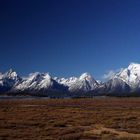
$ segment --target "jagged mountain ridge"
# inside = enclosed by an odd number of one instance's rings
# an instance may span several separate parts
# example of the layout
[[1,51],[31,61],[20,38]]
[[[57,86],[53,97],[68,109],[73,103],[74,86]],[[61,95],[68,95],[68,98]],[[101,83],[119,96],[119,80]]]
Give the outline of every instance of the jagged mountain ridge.
[[93,90],[98,87],[98,82],[88,73],[83,73],[80,77],[76,78],[78,77],[71,77],[67,79],[63,78],[59,79],[60,78],[56,79],[59,83],[60,83],[65,85],[69,87],[69,91],[72,92],[87,92]]
[[21,82],[22,78],[19,77],[16,72],[11,69],[9,71],[3,74],[1,72],[0,77],[0,92],[6,92],[10,90],[12,88],[17,84],[20,82]]
[[52,95],[55,95],[55,93],[67,93],[68,96],[70,92],[71,93],[87,93],[91,92],[96,95],[100,95],[100,93],[106,93],[111,95],[114,93],[122,94],[125,93],[136,92],[140,91],[140,64],[135,63],[131,63],[127,68],[122,69],[118,72],[109,80],[105,82],[97,81],[88,73],[84,73],[79,77],[62,78],[54,77],[51,76],[47,73],[40,73],[38,72],[30,74],[25,78],[20,77],[15,71],[11,69],[7,72],[3,74],[4,73],[0,73],[0,93],[7,92],[21,92],[36,93],[36,94],[40,93],[45,94],[53,92],[54,94]]
[[54,93],[65,92],[67,91],[67,87],[61,84],[60,84],[53,79],[48,73],[40,73],[36,72],[31,74],[27,77],[22,80],[22,82],[21,82],[14,87],[12,89],[13,92],[26,92],[32,94],[41,94],[45,95],[44,94],[48,95],[50,93]]
[[133,91],[135,91],[139,89],[140,89],[140,64],[132,63],[127,67],[129,68],[122,69],[118,74],[117,72],[116,77],[118,77],[127,83]]

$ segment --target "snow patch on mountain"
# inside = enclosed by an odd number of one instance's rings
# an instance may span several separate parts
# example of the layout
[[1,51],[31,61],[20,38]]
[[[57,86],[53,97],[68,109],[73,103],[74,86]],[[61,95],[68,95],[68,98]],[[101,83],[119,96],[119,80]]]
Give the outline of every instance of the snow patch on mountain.
[[137,88],[140,88],[140,64],[134,63],[132,63],[128,66],[129,67],[122,70],[118,73],[117,72],[116,77],[118,77],[127,83],[133,90]]
[[98,85],[98,82],[88,73],[84,73],[79,77],[71,77],[67,79],[63,78],[55,78],[55,80],[56,80],[60,83],[64,85],[69,87],[69,91],[72,92],[86,92],[94,90]]
[[[79,93],[76,95],[80,95],[82,93],[90,94],[99,95],[101,95],[97,93],[115,93],[121,94],[135,92],[139,92],[140,90],[140,64],[135,63],[131,63],[127,68],[120,69],[120,71],[118,72],[111,71],[106,77],[106,78],[110,79],[104,82],[100,81],[94,79],[91,74],[87,73],[87,72],[82,74],[78,77],[63,78],[53,77],[47,73],[41,73],[37,72],[30,74],[26,77],[19,77],[17,73],[13,70],[11,68],[8,72],[4,73],[0,73],[0,91],[1,93],[8,92],[17,92],[38,93],[42,93],[48,95],[54,94],[53,95],[54,97],[57,93],[58,97],[60,93],[67,93],[67,95],[73,95],[70,93]],[[62,96],[65,94],[61,94]]]

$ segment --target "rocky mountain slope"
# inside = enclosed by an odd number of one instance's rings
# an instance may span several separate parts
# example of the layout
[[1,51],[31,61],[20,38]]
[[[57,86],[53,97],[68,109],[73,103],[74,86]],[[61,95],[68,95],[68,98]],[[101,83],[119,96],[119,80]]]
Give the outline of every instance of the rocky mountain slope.
[[130,93],[134,92],[139,93],[140,89],[140,64],[132,63],[126,68],[122,69],[118,72],[112,77],[108,81],[104,82],[100,81],[96,81],[89,73],[83,73],[81,76],[77,77],[63,78],[53,77],[51,76],[47,73],[40,73],[38,72],[30,74],[25,78],[19,76],[14,70],[10,69],[8,72],[4,73],[0,73],[0,93],[26,93],[39,95],[41,94],[49,96],[49,95],[58,96],[62,94],[63,92],[63,95],[68,96],[71,94],[77,94],[79,95],[84,93],[85,94],[91,93],[94,95],[116,95],[123,96],[123,94]]

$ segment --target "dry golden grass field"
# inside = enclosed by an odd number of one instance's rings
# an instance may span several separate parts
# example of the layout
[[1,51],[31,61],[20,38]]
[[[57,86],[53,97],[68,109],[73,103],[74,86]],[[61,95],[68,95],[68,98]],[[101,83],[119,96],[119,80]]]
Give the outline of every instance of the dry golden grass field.
[[0,100],[0,140],[80,140],[140,140],[140,98],[96,98],[94,99],[32,99],[34,100],[24,99]]

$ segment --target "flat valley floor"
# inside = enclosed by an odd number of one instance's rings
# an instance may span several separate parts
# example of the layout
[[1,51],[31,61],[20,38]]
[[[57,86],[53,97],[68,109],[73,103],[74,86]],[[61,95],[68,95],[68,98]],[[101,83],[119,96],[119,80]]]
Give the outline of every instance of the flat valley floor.
[[80,140],[140,140],[140,98],[114,98],[104,97],[106,98],[80,99],[20,99],[11,99],[0,100],[0,140]]

